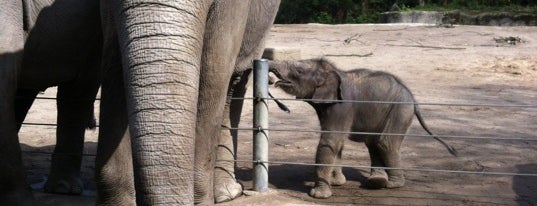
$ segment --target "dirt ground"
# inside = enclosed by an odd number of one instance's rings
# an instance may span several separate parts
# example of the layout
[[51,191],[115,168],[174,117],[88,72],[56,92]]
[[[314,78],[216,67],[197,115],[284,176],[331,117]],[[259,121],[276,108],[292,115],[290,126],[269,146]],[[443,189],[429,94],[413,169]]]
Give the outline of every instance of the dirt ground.
[[[444,139],[458,150],[459,157],[452,157],[441,144],[428,137],[407,137],[402,148],[402,167],[407,168],[483,172],[479,174],[452,173],[443,171],[405,171],[406,185],[399,189],[369,190],[362,187],[369,170],[362,167],[370,165],[366,148],[363,144],[350,141],[346,142],[342,164],[361,167],[343,169],[348,181],[345,185],[333,188],[333,197],[321,200],[312,198],[306,194],[313,185],[313,166],[293,165],[285,162],[313,163],[319,133],[270,131],[270,160],[284,163],[271,164],[269,171],[270,190],[266,193],[252,192],[252,163],[238,162],[238,177],[246,189],[245,195],[235,200],[221,205],[477,205],[537,205],[537,176],[492,175],[487,172],[537,174],[537,108],[466,106],[435,106],[421,105],[422,115],[433,132],[440,135],[487,137],[477,139],[455,138]],[[537,27],[509,27],[457,26],[450,28],[414,24],[374,25],[274,25],[267,47],[301,49],[302,58],[324,57],[331,60],[342,69],[351,69],[361,67],[387,71],[399,76],[413,92],[420,103],[447,103],[513,105],[537,105]],[[53,150],[55,126],[23,126],[20,136],[29,181],[35,189],[37,198],[45,205],[92,205],[94,200],[93,163],[96,144],[96,131],[89,131],[87,135],[83,174],[87,189],[83,196],[62,196],[45,194],[40,191],[48,172],[50,157],[45,153]],[[270,127],[274,129],[309,130],[319,130],[318,121],[312,108],[302,101],[283,101],[291,110],[290,115],[279,110],[274,102],[270,102]],[[55,103],[50,100],[39,100],[31,110],[26,122],[55,123]],[[252,160],[252,131],[240,131],[238,158],[244,160]],[[251,101],[246,99],[241,127],[251,127],[252,118]],[[518,36],[521,41],[514,44],[502,43],[494,39]],[[415,120],[408,134],[426,134]],[[290,98],[275,88],[270,88],[273,95],[282,98]],[[54,89],[49,89],[43,96],[54,96]],[[525,138],[522,140],[497,140],[501,138]]]

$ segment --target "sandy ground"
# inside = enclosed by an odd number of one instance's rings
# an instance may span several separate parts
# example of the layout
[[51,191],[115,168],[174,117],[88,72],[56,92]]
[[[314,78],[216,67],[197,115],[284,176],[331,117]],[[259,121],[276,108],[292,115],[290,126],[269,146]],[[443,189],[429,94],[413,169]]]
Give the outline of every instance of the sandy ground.
[[[406,186],[397,189],[369,190],[361,187],[369,171],[362,167],[370,165],[367,150],[363,144],[347,140],[342,163],[360,167],[343,169],[348,181],[344,186],[334,187],[332,198],[320,200],[309,197],[307,193],[313,185],[313,166],[294,165],[287,163],[271,164],[269,171],[270,191],[260,194],[252,191],[252,163],[238,163],[238,177],[246,189],[246,195],[222,205],[455,205],[537,205],[537,176],[490,175],[486,172],[536,174],[537,170],[537,108],[524,108],[473,106],[434,106],[422,105],[421,110],[425,120],[434,133],[441,135],[487,137],[478,139],[444,138],[459,151],[459,157],[453,157],[437,142],[427,137],[407,137],[402,148],[402,166],[406,168],[483,172],[483,174],[469,174],[423,171],[406,171]],[[267,47],[301,49],[302,58],[327,57],[342,69],[351,69],[361,67],[387,71],[399,76],[413,92],[420,103],[449,103],[510,105],[537,105],[537,27],[505,27],[459,26],[448,28],[425,25],[274,25]],[[48,172],[50,156],[40,152],[49,152],[53,149],[55,128],[51,126],[29,126],[24,126],[20,134],[22,148],[25,152],[23,157],[28,170],[28,178],[36,190],[36,195],[43,205],[92,205],[94,197],[93,164],[96,142],[96,131],[88,131],[83,171],[87,189],[83,197],[50,195],[39,192]],[[271,131],[270,136],[270,161],[313,163],[319,134],[304,132],[283,132]],[[270,103],[270,127],[276,129],[319,130],[318,122],[314,112],[306,103],[298,101],[283,101],[292,111],[290,115],[278,109],[274,103]],[[49,100],[39,100],[30,112],[27,122],[55,123],[55,103]],[[238,157],[242,160],[250,160],[252,152],[252,139],[250,131],[241,131]],[[241,127],[251,127],[251,101],[246,99]],[[518,37],[522,40],[514,45],[496,42],[495,38]],[[409,134],[425,134],[415,120]],[[276,97],[285,98],[290,97],[271,87],[271,91]],[[50,89],[43,95],[54,96],[54,90]],[[523,140],[497,140],[501,138],[523,138]]]

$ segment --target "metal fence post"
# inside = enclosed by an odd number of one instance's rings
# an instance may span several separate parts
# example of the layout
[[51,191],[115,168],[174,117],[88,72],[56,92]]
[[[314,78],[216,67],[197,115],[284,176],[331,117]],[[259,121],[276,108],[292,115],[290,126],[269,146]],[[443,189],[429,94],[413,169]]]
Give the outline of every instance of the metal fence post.
[[254,60],[253,71],[254,78],[253,83],[254,90],[253,91],[254,102],[253,119],[253,126],[259,130],[253,130],[254,141],[253,145],[254,177],[253,179],[254,189],[259,192],[266,192],[268,188],[268,139],[269,135],[268,128],[268,104],[267,100],[268,96],[268,62],[265,58],[260,60]]

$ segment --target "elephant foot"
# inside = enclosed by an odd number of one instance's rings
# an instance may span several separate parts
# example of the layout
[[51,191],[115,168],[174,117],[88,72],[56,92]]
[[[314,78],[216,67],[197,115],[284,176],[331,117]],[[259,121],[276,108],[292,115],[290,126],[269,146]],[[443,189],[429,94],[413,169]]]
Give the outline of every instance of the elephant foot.
[[332,179],[330,183],[330,185],[335,186],[340,186],[346,183],[346,179],[344,175],[344,174],[339,171],[340,172],[334,172],[333,175]]
[[310,190],[309,195],[315,198],[324,199],[328,198],[332,196],[332,192],[330,186],[324,182],[319,182]]
[[366,188],[371,189],[379,189],[386,188],[388,184],[388,180],[386,177],[378,176],[370,176],[367,180],[365,184]]
[[403,187],[405,183],[405,180],[403,176],[397,177],[389,176],[389,180],[387,186],[386,184],[386,188],[396,188]]
[[83,183],[80,177],[63,178],[54,177],[51,175],[45,184],[44,190],[48,193],[66,194],[73,195],[80,195],[83,191]]
[[241,184],[237,182],[235,178],[226,172],[222,170],[216,170],[215,173],[215,186],[214,191],[215,201],[216,203],[220,203],[232,200],[242,195],[243,193],[243,188]]
[[382,169],[372,169],[371,174],[371,176],[366,180],[365,187],[369,189],[379,189],[386,188],[388,184],[388,176],[386,172]]

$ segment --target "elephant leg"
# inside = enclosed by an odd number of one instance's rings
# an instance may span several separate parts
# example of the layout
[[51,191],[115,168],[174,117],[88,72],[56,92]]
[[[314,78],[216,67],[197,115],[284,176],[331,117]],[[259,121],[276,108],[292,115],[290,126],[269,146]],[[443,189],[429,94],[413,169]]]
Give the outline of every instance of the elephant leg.
[[[404,138],[404,135],[391,136],[381,135],[379,138],[366,141],[370,150],[372,165],[377,166],[393,168],[400,168],[400,148]],[[388,117],[382,133],[405,134],[410,126],[412,121],[414,112],[412,107],[407,105],[399,105],[394,107]],[[372,173],[366,184],[371,188],[376,188],[374,189],[382,188],[383,184],[387,188],[395,188],[404,186],[405,180],[403,171],[398,169],[387,169],[383,170],[379,169],[372,169]],[[387,182],[383,181],[387,175]]]
[[[340,186],[346,183],[346,179],[343,173],[342,172],[342,167],[338,166],[335,167],[333,167],[333,172],[332,179],[330,183],[330,185],[335,186]],[[336,165],[341,164],[342,153],[344,145],[341,149],[339,152],[338,151],[335,162]]]
[[[101,94],[98,143],[97,154],[95,161],[96,172],[95,170],[97,189],[96,205],[136,205],[136,201],[134,181],[132,152],[131,147],[131,141],[128,129],[127,109],[122,66],[120,61],[121,57],[119,47],[116,30],[111,22],[103,21],[103,31],[105,35],[103,47],[102,62],[102,78]],[[103,20],[112,20],[110,12],[101,12]],[[111,11],[110,2],[102,6],[103,11]]]
[[231,200],[241,195],[243,190],[242,185],[236,180],[235,173],[236,162],[237,146],[238,130],[231,130],[228,128],[237,128],[239,124],[244,100],[242,99],[231,99],[236,97],[243,98],[246,92],[246,85],[248,81],[248,76],[251,70],[247,70],[238,74],[234,74],[230,82],[228,92],[228,96],[224,110],[224,121],[223,119],[221,134],[218,139],[217,160],[215,170],[214,188],[215,200],[217,203]]
[[[345,135],[337,134],[322,134],[317,148],[316,159],[316,164],[333,164],[337,163],[338,155],[342,152]],[[341,170],[341,168],[329,166],[316,166],[315,169],[316,179],[315,186],[311,190],[309,194],[313,197],[318,198],[329,198],[332,194],[330,184],[335,181],[333,180],[334,174],[337,170]],[[342,131],[340,130],[333,130],[336,131]]]
[[16,0],[7,0],[2,3],[2,12],[0,12],[0,18],[2,21],[2,28],[0,31],[0,149],[0,204],[5,205],[35,205],[34,199],[30,188],[26,182],[26,175],[21,156],[21,152],[17,132],[15,114],[15,94],[17,87],[17,72],[20,68],[24,43],[23,18],[23,10],[22,1]]
[[26,172],[22,160],[20,147],[17,133],[17,129],[15,117],[15,107],[14,103],[15,98],[16,80],[15,70],[18,66],[22,55],[10,54],[0,54],[0,140],[0,169],[0,202],[4,205],[34,205],[35,203],[30,187],[26,184]]
[[18,88],[16,93],[15,100],[15,115],[16,121],[17,131],[19,131],[26,116],[34,101],[36,97],[39,92],[38,90],[24,89]]
[[[380,156],[385,166],[385,167],[396,168],[400,168],[400,147],[403,140],[404,136],[390,136],[388,137],[381,137],[387,141],[381,141],[379,145],[380,151],[379,149]],[[405,181],[404,174],[403,170],[395,169],[385,169],[388,177],[388,181],[386,187],[387,188],[395,188],[404,186]]]
[[[411,124],[414,117],[414,107],[411,105],[394,105],[392,111],[387,118],[388,120],[382,132],[382,133],[401,134],[406,134]],[[401,168],[400,161],[400,149],[405,135],[398,135],[396,136],[381,136],[377,145],[378,145],[380,157],[386,167],[395,168]],[[404,186],[405,182],[404,171],[397,169],[385,169],[388,176],[388,182],[385,188],[396,188]]]
[[[52,159],[50,174],[45,185],[45,191],[50,193],[71,194],[81,194],[83,190],[83,183],[80,174],[84,141],[85,130],[90,122],[87,121],[93,118],[94,102],[99,87],[98,74],[89,74],[82,79],[63,84],[58,87],[57,100],[57,117],[56,144]],[[81,70],[86,71],[91,70],[83,67]],[[96,72],[97,68],[91,71]]]
[[[232,75],[242,40],[247,19],[247,15],[243,15],[235,12],[225,12],[228,9],[247,11],[249,4],[242,1],[214,1],[213,10],[209,15],[205,32],[204,41],[204,55],[201,62],[200,86],[198,104],[198,114],[196,130],[195,165],[195,203],[204,205],[215,203],[214,188],[214,172],[216,155],[218,140],[221,134],[222,121],[224,117],[224,111],[229,83]],[[234,26],[229,25],[232,21]]]
[[15,116],[15,91],[16,79],[14,74],[17,67],[16,63],[22,58],[18,55],[0,54],[0,113],[0,149],[0,177],[0,201],[2,205],[35,205],[34,199],[30,188],[26,182],[26,172],[23,165],[17,131]]
[[365,187],[371,189],[378,189],[385,188],[388,183],[388,177],[386,171],[382,168],[377,168],[385,166],[382,159],[380,151],[378,147],[379,142],[378,144],[379,136],[369,137],[366,140],[366,145],[368,149],[370,157],[372,169],[371,168],[371,173],[367,180],[366,179]]
[[106,77],[103,81],[101,93],[100,122],[97,153],[96,160],[96,174],[97,190],[96,205],[136,205],[132,154],[130,137],[127,124],[128,124],[127,115],[125,104],[125,93],[123,90],[123,81],[114,81],[114,79],[122,79],[121,75],[121,71],[116,72],[104,72]]

